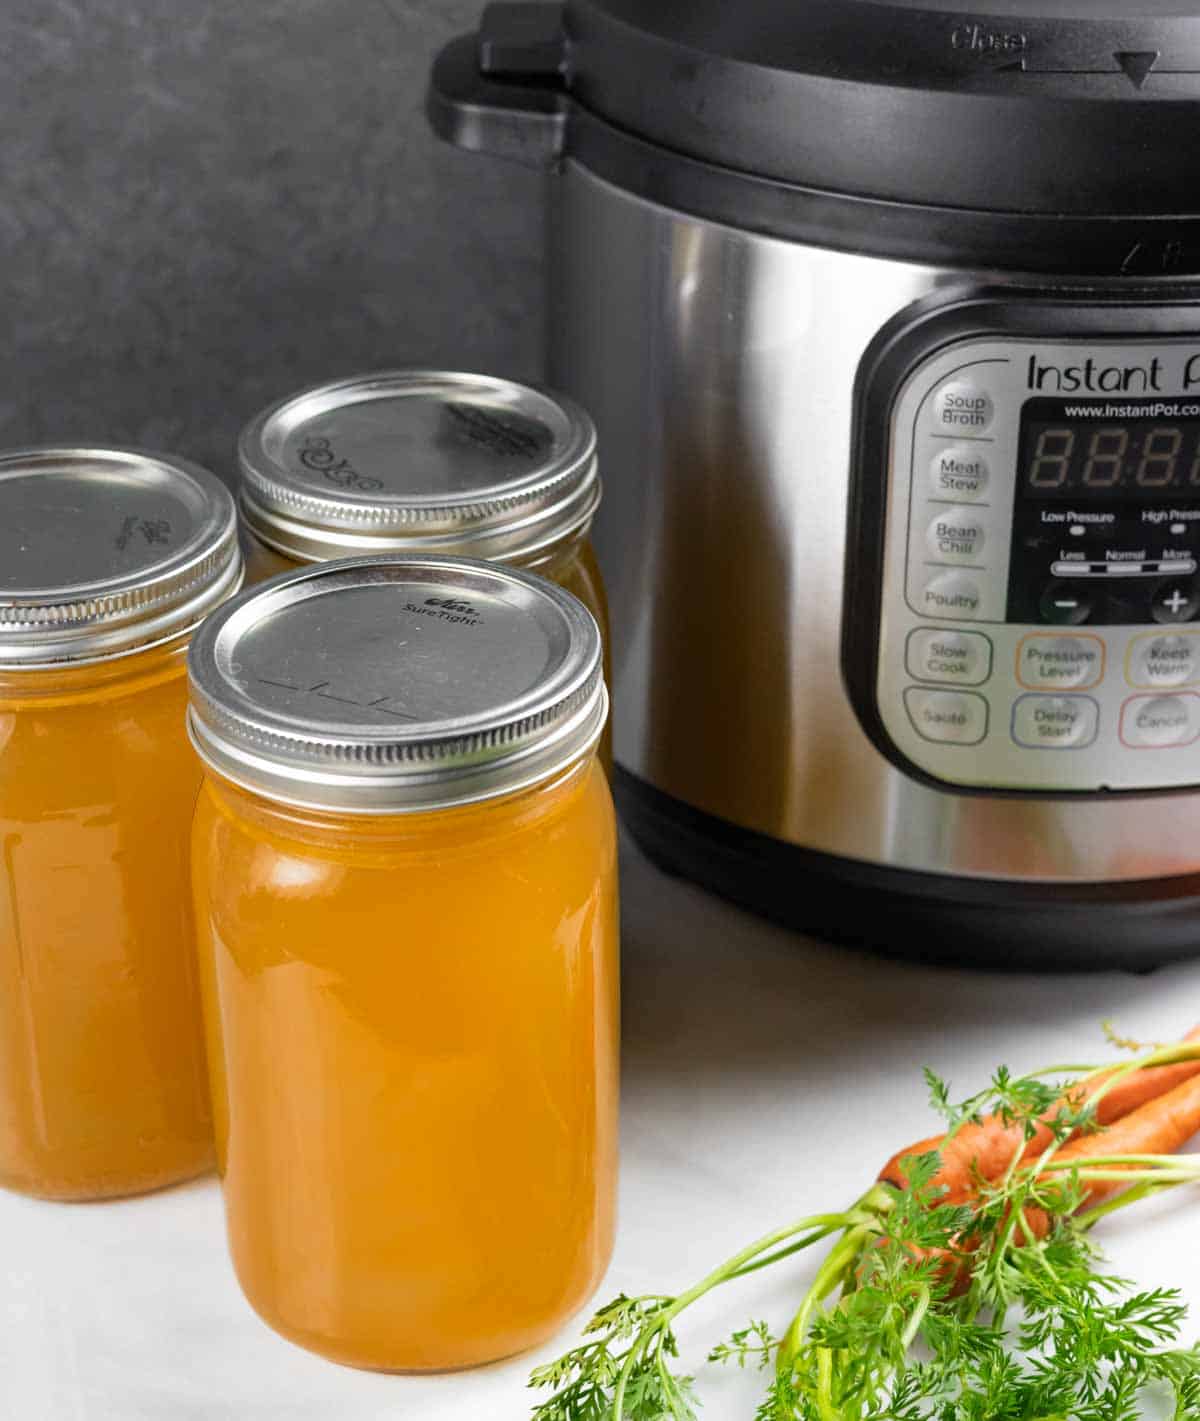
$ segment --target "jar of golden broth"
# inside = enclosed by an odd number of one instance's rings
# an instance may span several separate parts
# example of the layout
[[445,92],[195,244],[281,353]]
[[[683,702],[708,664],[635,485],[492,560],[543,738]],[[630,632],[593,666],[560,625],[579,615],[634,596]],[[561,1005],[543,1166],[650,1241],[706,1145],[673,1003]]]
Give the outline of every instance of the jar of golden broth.
[[135,451],[87,448],[16,451],[0,455],[0,1185],[47,1198],[88,1199],[147,1191],[211,1168],[213,1152],[189,892],[190,825],[201,775],[186,739],[186,647],[200,619],[238,588],[241,572],[233,498],[212,475],[180,461]]
[[[574,593],[594,615],[608,647],[607,603],[589,531],[601,495],[594,424],[584,410],[564,396],[498,378],[450,372],[392,371],[339,380],[294,394],[262,411],[242,432],[238,449],[248,582],[308,563],[361,554],[448,554],[501,562],[538,573]],[[601,758],[611,761],[606,731]]]
[[247,1299],[269,1324],[291,1340],[339,1362],[385,1370],[457,1369],[513,1354],[543,1340],[588,1299],[611,1253],[617,1142],[617,903],[614,810],[595,749],[607,709],[597,625],[578,600],[542,579],[491,564],[431,557],[342,560],[284,575],[241,595],[207,623],[191,648],[191,736],[208,770],[196,813],[193,872],[218,1152],[233,1263]]

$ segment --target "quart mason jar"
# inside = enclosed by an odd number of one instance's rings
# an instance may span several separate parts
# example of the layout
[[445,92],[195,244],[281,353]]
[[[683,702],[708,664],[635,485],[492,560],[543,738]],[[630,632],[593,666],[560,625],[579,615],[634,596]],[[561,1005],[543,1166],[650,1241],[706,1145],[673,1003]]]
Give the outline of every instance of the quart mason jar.
[[199,620],[237,589],[241,576],[233,498],[212,475],[179,461],[126,449],[40,449],[0,454],[0,1184],[55,1199],[91,1199],[147,1191],[211,1168],[213,1149],[189,892],[190,825],[201,777],[185,732],[187,642]]
[[193,868],[218,1150],[233,1263],[248,1301],[273,1328],[300,1345],[343,1363],[384,1370],[448,1369],[483,1363],[536,1345],[582,1305],[597,1285],[611,1252],[617,1148],[618,989],[615,825],[607,779],[594,754],[607,709],[597,625],[578,601],[552,584],[513,569],[449,558],[346,560],[281,576],[235,600],[207,623],[191,649],[191,734],[208,771],[195,822]]
[[[243,429],[238,448],[248,581],[253,582],[305,564],[353,555],[438,553],[498,561],[538,573],[566,588],[585,604],[601,628],[607,663],[608,615],[604,586],[588,532],[601,497],[595,427],[585,411],[563,395],[497,378],[451,372],[391,371],[343,379],[293,394],[264,410]],[[607,729],[600,750],[606,764],[612,763]]]

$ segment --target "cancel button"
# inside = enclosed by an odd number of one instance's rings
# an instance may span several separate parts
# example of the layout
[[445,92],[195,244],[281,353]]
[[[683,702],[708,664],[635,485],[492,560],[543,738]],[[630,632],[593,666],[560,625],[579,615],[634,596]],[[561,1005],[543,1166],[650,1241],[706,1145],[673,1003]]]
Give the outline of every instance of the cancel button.
[[1121,719],[1121,740],[1128,746],[1135,748],[1164,748],[1190,745],[1200,736],[1200,697],[1186,692],[1176,695],[1132,697],[1123,705]]
[[1099,705],[1089,696],[1059,696],[1027,695],[1018,699],[1013,709],[1012,737],[1017,744],[1033,749],[1079,749],[1091,744],[1096,738],[1099,721]]

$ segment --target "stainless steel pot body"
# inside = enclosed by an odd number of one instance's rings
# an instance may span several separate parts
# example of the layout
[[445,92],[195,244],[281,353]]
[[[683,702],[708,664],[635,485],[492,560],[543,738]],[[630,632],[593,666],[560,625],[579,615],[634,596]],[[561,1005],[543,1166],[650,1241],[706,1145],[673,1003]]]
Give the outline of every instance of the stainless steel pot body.
[[612,604],[615,662],[615,741],[618,763],[647,784],[708,815],[802,848],[874,865],[966,877],[1081,884],[1194,873],[1200,836],[1200,793],[1065,798],[957,794],[918,783],[888,761],[866,736],[844,691],[840,662],[854,381],[861,358],[880,328],[911,303],[944,288],[1021,278],[919,266],[786,242],[663,209],[611,185],[571,160],[552,185],[550,378],[589,408],[599,424],[605,494],[595,534]]

